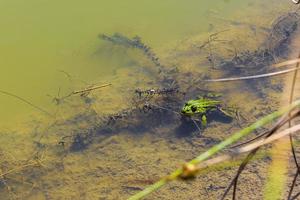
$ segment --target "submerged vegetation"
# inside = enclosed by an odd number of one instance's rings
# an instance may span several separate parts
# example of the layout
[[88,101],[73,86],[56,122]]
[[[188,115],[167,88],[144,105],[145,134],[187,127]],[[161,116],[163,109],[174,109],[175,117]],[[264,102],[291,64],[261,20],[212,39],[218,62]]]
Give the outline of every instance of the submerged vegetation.
[[119,45],[123,46],[127,48],[135,48],[141,50],[145,56],[153,62],[156,67],[158,67],[160,73],[163,68],[165,67],[161,65],[161,64],[158,57],[156,55],[151,49],[148,45],[144,44],[139,36],[136,36],[131,39],[130,39],[123,35],[119,33],[115,33],[114,35],[110,36],[108,36],[104,34],[100,34],[99,37],[99,38],[110,42],[115,45]]
[[[70,190],[67,198],[84,199],[141,199],[153,192],[151,199],[158,199],[163,196],[167,199],[178,199],[182,197],[201,198],[211,195],[211,199],[226,199],[231,193],[234,200],[241,196],[257,199],[264,195],[263,186],[268,184],[267,167],[271,162],[270,149],[271,144],[289,134],[293,157],[297,168],[287,195],[289,199],[296,199],[299,194],[294,192],[300,171],[295,148],[299,146],[291,135],[300,130],[299,125],[292,124],[299,116],[300,103],[296,96],[295,91],[299,58],[287,61],[293,54],[293,40],[299,30],[299,15],[297,11],[284,14],[274,21],[263,41],[255,48],[239,51],[229,37],[232,31],[228,28],[213,32],[205,39],[200,42],[194,40],[187,42],[188,50],[175,50],[168,55],[157,54],[140,36],[129,37],[122,33],[100,34],[100,52],[119,49],[128,57],[132,65],[130,69],[117,70],[111,80],[89,85],[62,95],[60,88],[56,97],[51,97],[56,107],[54,115],[24,98],[10,92],[0,90],[1,94],[15,98],[50,116],[51,120],[36,119],[32,124],[27,134],[17,133],[13,135],[8,132],[2,132],[0,140],[4,145],[8,141],[16,141],[0,147],[0,196],[4,199],[66,199],[65,191]],[[288,106],[279,110],[279,100],[284,88],[283,79],[277,76],[294,72],[293,81]],[[14,148],[19,149],[17,157],[11,153]],[[21,144],[30,137],[31,143]],[[121,100],[116,100],[114,94],[118,94]],[[288,192],[282,191],[277,197]],[[216,165],[221,165],[221,170],[217,169]],[[173,173],[169,173],[174,168],[178,168]],[[170,183],[165,189],[161,187]],[[297,64],[297,67],[286,67]],[[247,193],[256,190],[255,194]],[[70,74],[63,72],[70,78]],[[227,51],[225,45],[229,46]]]

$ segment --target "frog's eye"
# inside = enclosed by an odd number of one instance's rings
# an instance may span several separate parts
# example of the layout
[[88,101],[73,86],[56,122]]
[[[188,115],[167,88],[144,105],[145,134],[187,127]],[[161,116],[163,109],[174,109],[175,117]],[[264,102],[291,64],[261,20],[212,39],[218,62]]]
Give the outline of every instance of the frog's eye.
[[192,112],[196,112],[197,108],[196,106],[191,106],[191,108]]

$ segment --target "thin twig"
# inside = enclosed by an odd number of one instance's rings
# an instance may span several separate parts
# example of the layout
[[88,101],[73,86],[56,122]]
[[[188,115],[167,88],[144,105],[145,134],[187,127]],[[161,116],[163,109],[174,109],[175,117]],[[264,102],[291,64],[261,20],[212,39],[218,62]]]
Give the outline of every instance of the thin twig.
[[295,200],[300,196],[300,192],[298,192],[295,196],[290,199],[291,200]]
[[201,130],[197,123],[194,119],[191,119],[195,125],[199,132],[200,134],[201,132]]
[[238,151],[242,152],[246,152],[259,147],[263,145],[265,145],[274,142],[275,140],[279,140],[279,139],[296,132],[300,130],[300,124],[284,130],[279,133],[274,134],[271,136],[265,139],[263,139],[247,146],[245,147],[243,147]]
[[63,100],[67,98],[77,94],[81,94],[82,95],[98,89],[110,86],[113,84],[109,83],[108,84],[98,85],[100,86],[88,87],[86,88],[81,90],[73,91],[70,93],[62,97],[58,97],[60,96],[54,98],[54,101],[58,103],[57,104]]
[[292,195],[293,189],[295,186],[299,173],[298,172],[298,168],[297,168],[295,173],[294,178],[292,182],[291,189],[290,187],[289,193],[287,199],[290,200]]
[[295,112],[290,115],[288,114],[284,116],[274,124],[272,128],[266,131],[265,131],[257,136],[249,140],[233,146],[230,148],[234,148],[239,147],[252,142],[268,134],[274,129],[274,131],[278,130],[280,128],[290,120],[295,118],[295,117],[299,115],[300,111],[300,110],[299,110]]
[[287,69],[274,72],[263,74],[255,75],[251,76],[239,77],[223,78],[219,79],[215,79],[203,80],[205,82],[222,82],[235,81],[246,80],[262,78],[270,77],[279,75],[286,74],[290,72],[296,71],[299,69],[295,67],[296,68]]
[[[265,139],[262,139],[246,146],[238,148],[232,149],[231,149],[229,153],[225,155],[221,155],[215,158],[210,159],[206,161],[201,164],[197,165],[197,169],[200,170],[208,167],[230,159],[234,159],[236,157],[240,155],[251,151],[255,149],[264,145],[269,144],[287,135],[295,132],[299,130],[300,129],[300,125],[298,125],[291,128],[275,134]],[[272,128],[274,131],[277,130],[288,122],[288,120],[285,120],[285,123],[280,123],[275,127]],[[298,113],[297,111],[297,116],[299,116],[300,112],[300,110]]]
[[37,162],[33,162],[33,163],[26,164],[19,167],[17,167],[13,169],[12,169],[0,174],[0,178],[1,177],[5,176],[14,172],[20,171],[30,166],[36,166],[41,165]]
[[272,67],[280,67],[290,65],[296,64],[300,62],[300,61],[299,57],[298,59],[294,59],[286,61],[272,65]]
[[74,91],[72,93],[73,95],[83,93],[89,92],[94,90],[109,86],[113,85],[111,83],[107,83],[109,84],[106,84],[98,86],[90,87],[82,90]]
[[213,41],[217,41],[217,35],[223,32],[225,32],[229,30],[227,29],[225,30],[224,30],[214,33],[210,35],[208,40],[209,50],[209,55],[208,57],[210,62],[211,62],[213,70],[215,67],[214,57],[212,51],[212,47],[211,45]]
[[238,170],[234,178],[229,185],[223,195],[221,199],[221,200],[225,199],[225,198],[233,185],[234,187],[233,192],[232,199],[235,200],[236,196],[236,192],[238,179],[240,175],[248,163],[256,153],[258,149],[255,149],[247,155],[246,159],[244,159],[241,165],[240,165]]
[[45,110],[38,106],[37,106],[34,104],[25,99],[24,98],[14,94],[6,91],[0,90],[0,93],[5,94],[5,95],[13,97],[27,104],[36,109],[49,116],[54,117],[55,117],[54,115]]
[[147,103],[151,106],[157,107],[159,109],[165,110],[173,113],[180,116],[184,116],[184,115],[180,113],[170,109],[157,105],[152,103],[150,105],[147,101],[146,103]]
[[[291,149],[294,161],[297,168],[297,175],[295,175],[295,182],[297,177],[300,172],[300,166],[299,166],[296,154],[295,148],[293,144],[293,138],[291,134],[289,137],[290,141]],[[298,76],[298,71],[295,71],[293,75],[292,84],[289,100],[290,105],[291,104],[294,98],[295,89],[297,74]],[[293,180],[293,183],[290,189],[289,194],[289,198],[292,193],[295,185]],[[291,127],[292,122],[293,121],[289,120],[288,126]],[[299,69],[299,62],[297,62],[296,69]],[[298,57],[300,60],[300,53]],[[289,115],[291,115],[290,112]]]

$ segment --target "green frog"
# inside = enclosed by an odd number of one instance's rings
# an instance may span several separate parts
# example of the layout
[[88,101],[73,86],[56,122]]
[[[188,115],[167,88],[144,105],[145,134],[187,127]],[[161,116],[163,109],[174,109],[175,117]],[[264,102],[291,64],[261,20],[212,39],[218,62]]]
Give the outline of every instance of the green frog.
[[197,99],[186,102],[181,111],[182,114],[191,117],[196,117],[200,116],[201,118],[201,123],[204,128],[207,124],[207,115],[210,114],[216,113],[220,113],[224,116],[229,118],[232,119],[236,117],[237,113],[236,109],[232,108],[233,107],[228,107],[221,102],[220,100],[216,100],[213,96],[209,95],[210,96],[200,97]]

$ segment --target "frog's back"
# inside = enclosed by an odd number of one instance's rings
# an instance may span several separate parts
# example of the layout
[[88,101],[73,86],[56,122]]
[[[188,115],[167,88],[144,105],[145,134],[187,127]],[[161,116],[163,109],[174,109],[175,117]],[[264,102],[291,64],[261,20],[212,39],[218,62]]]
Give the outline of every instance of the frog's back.
[[202,113],[204,114],[208,112],[209,111],[216,109],[218,105],[220,105],[221,102],[217,100],[215,100],[204,98],[200,98],[202,99],[198,99],[196,104],[197,106],[197,113]]
[[211,99],[206,98],[202,98],[198,100],[198,102],[201,106],[206,107],[214,107],[220,104],[221,102],[222,101]]

